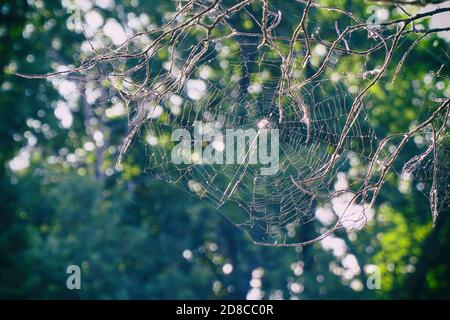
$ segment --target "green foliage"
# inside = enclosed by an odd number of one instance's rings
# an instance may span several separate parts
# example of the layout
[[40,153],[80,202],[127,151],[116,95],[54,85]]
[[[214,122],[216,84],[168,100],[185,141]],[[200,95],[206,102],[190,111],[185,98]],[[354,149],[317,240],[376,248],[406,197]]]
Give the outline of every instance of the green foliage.
[[[95,143],[89,133],[87,119],[80,104],[72,110],[73,124],[66,129],[55,116],[55,103],[62,99],[49,80],[24,80],[12,74],[15,70],[37,73],[50,72],[53,62],[63,66],[80,58],[80,43],[84,40],[83,33],[68,29],[68,23],[78,12],[53,1],[10,1],[0,3],[0,204],[0,298],[149,299],[244,298],[250,296],[314,299],[387,298],[449,298],[450,221],[447,213],[442,214],[437,226],[432,230],[427,200],[415,187],[401,198],[397,188],[398,179],[393,176],[385,187],[377,204],[374,220],[363,230],[357,233],[339,232],[334,239],[345,244],[345,254],[356,256],[359,271],[346,278],[349,268],[338,253],[322,244],[299,249],[254,246],[244,234],[212,208],[185,193],[144,173],[145,153],[134,147],[120,172],[112,170],[117,154],[117,147],[125,133],[126,119],[122,116],[107,118],[104,113],[104,105],[90,106],[98,120],[107,128],[108,144],[104,147],[87,148],[85,143]],[[424,81],[431,70],[439,70],[449,44],[434,35],[414,50],[414,59],[421,62],[404,66],[395,85],[387,81],[371,89],[373,122],[378,133],[397,133],[408,128],[412,121],[425,116],[413,93],[442,95],[448,84],[438,86],[435,80]],[[160,24],[168,10],[173,10],[173,1],[144,1],[136,8],[137,1],[117,1],[114,8],[94,8],[106,18],[124,19],[127,12],[146,13],[151,23]],[[66,288],[66,267],[72,263],[82,267],[82,291],[71,291]],[[381,266],[382,290],[369,290],[364,286],[367,276],[363,266],[372,264]],[[9,162],[23,150],[29,152],[30,164],[21,170],[11,170]],[[329,73],[359,73],[362,66],[349,58]],[[317,14],[316,19],[325,26],[334,13]],[[245,15],[240,18],[243,29],[250,30],[255,27]],[[364,12],[365,4],[361,1],[351,1],[357,12]],[[216,78],[229,77],[218,67],[211,72]],[[162,50],[157,58],[161,64],[167,59],[169,52]],[[417,154],[418,146],[407,146],[406,155]],[[347,6],[350,1],[325,1],[331,5]],[[225,272],[225,264],[232,264],[232,272]],[[280,26],[289,30],[295,23],[292,14],[292,24]],[[334,21],[329,30],[334,33]],[[355,84],[350,79],[345,85]],[[37,119],[41,125],[32,125]],[[385,76],[392,79],[392,72]]]

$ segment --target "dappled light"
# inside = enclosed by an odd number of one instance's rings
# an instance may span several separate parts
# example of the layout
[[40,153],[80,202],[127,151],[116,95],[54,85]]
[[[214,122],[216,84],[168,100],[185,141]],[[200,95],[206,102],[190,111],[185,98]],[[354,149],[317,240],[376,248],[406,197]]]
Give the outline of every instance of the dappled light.
[[[2,252],[0,296],[5,298],[72,299],[357,299],[450,298],[448,279],[450,272],[450,80],[450,1],[206,0],[111,0],[7,1],[0,2],[0,96],[1,116],[0,185]],[[67,267],[77,266],[82,274],[82,290],[66,288]]]

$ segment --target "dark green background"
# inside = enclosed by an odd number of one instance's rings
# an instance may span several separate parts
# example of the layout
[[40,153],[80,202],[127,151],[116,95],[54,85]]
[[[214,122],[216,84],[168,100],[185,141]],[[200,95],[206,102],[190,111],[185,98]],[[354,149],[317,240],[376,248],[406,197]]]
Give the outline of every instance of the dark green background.
[[[38,73],[51,71],[51,63],[66,64],[79,60],[79,46],[85,36],[67,28],[66,20],[73,14],[58,1],[2,1],[0,5],[0,284],[0,298],[161,299],[243,299],[250,292],[253,270],[264,270],[260,285],[265,299],[274,297],[310,299],[450,298],[450,220],[448,214],[442,213],[435,228],[431,229],[431,216],[427,198],[413,187],[410,193],[400,194],[395,177],[390,180],[377,202],[375,219],[354,237],[342,232],[335,235],[345,241],[348,253],[357,257],[362,272],[346,280],[330,271],[343,267],[341,261],[319,243],[302,249],[262,247],[253,245],[245,235],[213,209],[196,199],[143,173],[145,158],[143,144],[135,143],[122,172],[105,175],[105,169],[113,166],[117,154],[106,149],[103,161],[95,151],[88,151],[82,161],[71,165],[67,160],[67,155],[82,147],[89,140],[83,109],[73,111],[73,125],[68,129],[62,128],[54,114],[54,102],[61,98],[49,81],[24,79],[13,75],[11,71]],[[373,120],[380,135],[407,129],[410,123],[420,115],[412,100],[417,95],[444,95],[436,86],[437,79],[426,85],[423,80],[425,74],[440,67],[450,46],[443,40],[433,35],[418,46],[394,85],[379,85],[372,91]],[[174,9],[172,2],[165,0],[138,1],[117,0],[112,8],[95,8],[105,17],[115,17],[124,22],[128,12],[148,14],[151,23],[160,24],[165,11]],[[107,120],[102,113],[103,105],[97,105],[92,117],[97,117],[108,130],[108,145],[117,145],[125,132],[126,119]],[[36,138],[29,167],[19,172],[12,172],[8,164],[26,144],[31,134]],[[66,267],[72,263],[82,267],[82,291],[69,291],[66,287]],[[383,284],[381,290],[368,290],[365,286],[367,276],[362,269],[369,264],[379,265]],[[350,8],[363,17],[367,17],[366,3],[350,1],[333,1],[333,5]],[[360,66],[349,60],[340,65],[341,70],[357,73]],[[351,284],[356,278],[364,285],[363,291],[354,291]],[[227,263],[234,265],[231,274],[224,274],[223,265]],[[326,20],[331,16],[317,16],[316,25]],[[409,147],[406,152],[413,156],[418,150]],[[299,284],[302,290],[291,290],[294,282]],[[23,36],[32,25],[35,31]],[[39,120],[41,125],[34,125],[30,119]],[[61,43],[60,47],[54,44],[55,39]],[[442,72],[449,74],[447,65]]]

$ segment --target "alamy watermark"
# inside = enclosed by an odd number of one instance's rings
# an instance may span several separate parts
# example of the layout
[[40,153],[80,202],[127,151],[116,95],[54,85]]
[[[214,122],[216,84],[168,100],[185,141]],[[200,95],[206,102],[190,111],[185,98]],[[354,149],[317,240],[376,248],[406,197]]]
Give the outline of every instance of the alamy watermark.
[[69,265],[66,270],[66,273],[69,274],[66,281],[66,285],[69,290],[73,290],[75,289],[80,290],[81,288],[81,270],[79,266],[77,265]]
[[260,169],[261,175],[273,175],[277,173],[279,169],[279,130],[271,127],[270,122],[264,118],[257,123],[256,128],[240,129],[227,129],[223,132],[210,123],[194,122],[193,137],[189,130],[184,128],[174,130],[171,136],[171,141],[178,141],[171,152],[171,159],[173,163],[177,165],[184,164],[200,164],[255,165],[265,166]]
[[365,270],[368,275],[366,282],[366,287],[370,290],[380,290],[381,288],[381,270],[379,266],[375,265],[368,265]]

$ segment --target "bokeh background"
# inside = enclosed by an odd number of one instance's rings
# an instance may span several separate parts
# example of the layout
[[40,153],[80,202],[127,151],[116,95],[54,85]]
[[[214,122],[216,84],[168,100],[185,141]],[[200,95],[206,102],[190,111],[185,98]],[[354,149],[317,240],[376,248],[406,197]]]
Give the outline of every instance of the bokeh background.
[[[177,5],[167,0],[76,0],[51,1],[44,0],[0,1],[0,298],[55,299],[367,299],[450,298],[450,217],[443,211],[433,229],[429,204],[416,181],[400,186],[394,174],[378,199],[373,217],[362,231],[341,232],[319,243],[300,249],[255,246],[243,233],[207,204],[145,173],[145,141],[134,144],[120,171],[114,169],[118,146],[126,130],[126,111],[119,99],[98,103],[93,92],[82,90],[76,81],[26,79],[15,76],[14,72],[40,73],[53,71],[80,61],[89,47],[80,25],[107,45],[118,44],[129,35],[166,21]],[[420,116],[418,97],[448,96],[450,88],[448,80],[433,76],[440,67],[443,74],[448,74],[449,46],[444,34],[429,37],[418,46],[394,86],[387,81],[375,87],[371,95],[374,111],[370,114],[379,135],[404,131]],[[66,267],[72,264],[80,265],[82,272],[82,291],[66,289]],[[365,18],[372,14],[366,8],[373,3],[353,0],[321,1],[350,9]],[[381,289],[369,290],[365,282],[376,267],[381,272]],[[340,64],[341,71],[358,73],[362,67],[350,60]],[[393,6],[381,5],[381,19],[395,14]],[[406,150],[411,156],[421,150],[419,144]],[[316,16],[317,23],[332,16]],[[250,21],[243,23],[249,30],[254,27]],[[168,57],[160,56],[161,64]]]

